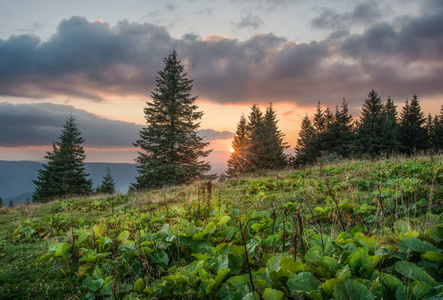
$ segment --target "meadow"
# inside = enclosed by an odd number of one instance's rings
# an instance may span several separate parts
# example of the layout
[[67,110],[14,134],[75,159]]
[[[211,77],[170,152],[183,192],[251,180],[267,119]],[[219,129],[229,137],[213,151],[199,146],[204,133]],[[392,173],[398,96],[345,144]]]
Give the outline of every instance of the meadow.
[[394,158],[375,161],[346,161],[319,164],[302,170],[265,171],[219,183],[197,182],[188,186],[180,186],[124,195],[104,195],[82,198],[59,199],[53,202],[0,209],[0,296],[7,299],[246,299],[443,299],[443,157]]

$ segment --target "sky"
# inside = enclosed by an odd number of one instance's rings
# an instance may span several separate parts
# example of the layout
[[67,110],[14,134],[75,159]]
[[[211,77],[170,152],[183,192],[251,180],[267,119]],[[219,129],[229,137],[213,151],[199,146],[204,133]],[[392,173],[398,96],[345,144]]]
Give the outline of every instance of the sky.
[[74,116],[85,140],[86,162],[134,162],[138,151],[132,144],[138,137],[138,132],[145,124],[143,110],[155,86],[155,78],[163,66],[163,59],[175,48],[193,86],[193,95],[199,95],[197,103],[203,113],[200,134],[214,150],[209,159],[213,165],[224,165],[229,155],[229,148],[241,114],[248,115],[252,104],[257,103],[264,109],[272,102],[279,120],[279,125],[292,149],[296,145],[301,119],[307,114],[312,116],[318,101],[334,109],[346,98],[353,116],[359,115],[361,106],[369,91],[374,88],[385,101],[389,95],[400,108],[407,99],[417,93],[424,113],[437,114],[443,101],[443,1],[437,0],[316,0],[185,0],[177,1],[131,0],[127,1],[107,0],[86,1],[44,0],[36,1],[14,0],[0,0],[0,126],[0,160],[27,160],[42,161],[45,154],[59,137],[62,126],[70,115]]

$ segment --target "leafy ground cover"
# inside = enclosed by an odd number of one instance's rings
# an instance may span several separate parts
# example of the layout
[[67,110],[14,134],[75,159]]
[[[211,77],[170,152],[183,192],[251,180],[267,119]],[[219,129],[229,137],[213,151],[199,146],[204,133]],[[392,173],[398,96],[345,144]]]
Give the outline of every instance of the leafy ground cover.
[[443,159],[419,159],[347,162],[303,170],[275,172],[213,184],[202,183],[125,196],[59,200],[48,204],[0,210],[0,294],[5,298],[23,298],[28,297],[86,299],[376,299],[443,299]]

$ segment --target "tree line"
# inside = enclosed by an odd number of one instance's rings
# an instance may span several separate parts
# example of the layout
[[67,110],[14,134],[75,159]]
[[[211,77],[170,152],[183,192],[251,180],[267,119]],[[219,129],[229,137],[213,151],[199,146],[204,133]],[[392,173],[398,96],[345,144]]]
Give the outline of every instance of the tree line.
[[421,108],[417,95],[406,101],[399,115],[394,100],[389,97],[384,103],[375,90],[371,90],[363,103],[360,117],[356,121],[350,113],[346,99],[333,112],[329,106],[322,108],[320,101],[316,107],[316,111],[312,119],[307,115],[302,119],[301,126],[294,155],[285,155],[283,151],[289,147],[283,140],[284,134],[278,129],[276,115],[271,104],[267,110],[264,118],[257,105],[253,105],[248,120],[242,114],[232,144],[233,151],[228,160],[228,169],[225,175],[232,177],[260,169],[279,169],[286,166],[297,167],[314,163],[320,160],[335,160],[353,157],[364,157],[375,158],[381,156],[389,156],[395,153],[410,155],[427,151],[435,153],[443,150],[443,104],[439,115],[433,117],[429,114],[426,118]]
[[[253,105],[248,119],[242,114],[232,143],[233,150],[228,161],[227,176],[231,177],[262,169],[279,169],[312,163],[326,155],[346,158],[355,155],[368,155],[373,157],[397,152],[410,154],[423,150],[441,150],[443,135],[443,106],[439,116],[425,118],[416,95],[410,102],[406,101],[399,118],[392,98],[383,103],[376,92],[372,90],[363,104],[361,118],[355,122],[348,109],[348,105],[345,99],[334,114],[328,106],[325,110],[318,103],[316,113],[312,120],[306,115],[302,121],[300,135],[295,148],[295,155],[287,155],[285,150],[290,146],[284,141],[285,134],[279,129],[276,112],[271,103],[263,113],[257,105]],[[147,126],[139,132],[139,138],[133,145],[139,148],[137,162],[138,175],[129,190],[134,191],[158,188],[166,186],[188,184],[200,179],[207,178],[210,167],[209,162],[203,160],[213,151],[205,148],[209,145],[197,133],[203,112],[199,111],[195,102],[199,98],[191,93],[193,80],[188,79],[182,63],[178,60],[176,51],[172,51],[164,60],[164,68],[158,72],[155,89],[151,94],[152,102],[147,102],[144,111]],[[100,185],[95,190],[84,165],[85,154],[82,145],[84,141],[75,123],[75,119],[72,115],[63,127],[59,140],[52,145],[52,152],[47,152],[45,157],[47,161],[38,172],[33,195],[33,202],[45,202],[53,198],[100,193],[115,193],[115,185],[109,168]]]
[[407,100],[399,115],[394,100],[389,97],[384,103],[376,91],[371,90],[363,103],[360,118],[355,121],[348,109],[348,104],[344,98],[340,108],[336,108],[334,114],[328,106],[325,110],[318,103],[315,115],[310,119],[307,115],[303,118],[295,152],[293,164],[296,166],[313,163],[320,159],[335,159],[354,157],[364,157],[375,158],[381,156],[389,156],[395,153],[410,155],[426,151],[437,152],[443,150],[443,104],[439,115],[433,117],[429,114],[426,118],[421,108],[417,95],[413,96],[411,100]]

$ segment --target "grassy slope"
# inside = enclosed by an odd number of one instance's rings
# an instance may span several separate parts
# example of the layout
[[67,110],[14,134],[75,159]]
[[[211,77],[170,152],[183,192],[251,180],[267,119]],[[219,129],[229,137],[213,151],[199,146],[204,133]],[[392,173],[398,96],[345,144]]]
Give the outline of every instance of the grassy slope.
[[[123,214],[128,210],[150,211],[163,207],[166,199],[168,205],[182,205],[197,201],[197,184],[186,187],[176,187],[152,192],[129,195],[127,201],[120,201],[114,207],[110,205],[95,209],[94,204],[100,197],[76,199],[75,205],[66,211],[54,213],[54,203],[43,204],[0,209],[0,298],[15,298],[70,299],[82,298],[85,292],[77,275],[78,265],[74,263],[55,262],[49,266],[45,263],[36,265],[38,258],[45,254],[50,244],[67,240],[66,231],[70,231],[68,226],[59,231],[48,228],[30,239],[12,237],[12,233],[23,221],[30,220],[48,225],[59,214],[69,220],[82,220],[84,226],[94,224],[103,218],[115,214]],[[339,201],[346,199],[351,203],[360,205],[364,202],[373,203],[377,197],[371,192],[348,184],[353,181],[370,178],[372,174],[380,174],[386,166],[394,162],[355,162],[345,161],[332,166],[316,166],[309,170],[294,173],[289,171],[258,174],[224,183],[213,184],[213,200],[216,206],[220,194],[221,202],[230,210],[237,208],[243,213],[259,210],[271,210],[275,208],[279,214],[283,205],[289,201],[295,202],[307,212],[318,205],[323,206],[334,197]],[[279,187],[273,188],[255,188],[253,179],[259,181],[260,178],[270,178],[280,180],[303,180],[306,189],[302,192]],[[443,187],[433,182],[425,182],[425,188],[415,193],[416,197],[432,198],[434,211],[441,214],[441,208],[443,196]],[[334,236],[341,231],[341,224],[336,215],[331,215],[323,231]],[[344,209],[343,214],[344,222],[349,228],[362,221]],[[415,230],[422,232],[437,222],[441,222],[441,219],[431,219],[427,222],[417,223]],[[366,228],[371,236],[372,232],[379,234],[380,224],[373,224]],[[314,185],[324,179],[332,189],[322,190]],[[393,222],[388,219],[396,216],[386,216],[387,222]],[[81,209],[84,207],[91,207],[86,212]],[[436,159],[442,164],[441,157]],[[348,166],[343,168],[335,166]]]

